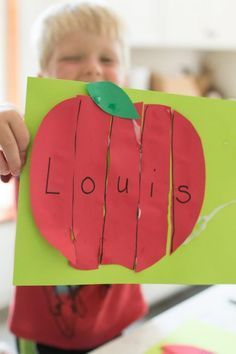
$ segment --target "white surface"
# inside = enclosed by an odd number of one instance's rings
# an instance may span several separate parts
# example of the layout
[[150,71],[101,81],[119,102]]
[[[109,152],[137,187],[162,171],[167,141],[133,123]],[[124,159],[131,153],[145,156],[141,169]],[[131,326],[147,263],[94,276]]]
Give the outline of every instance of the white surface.
[[166,0],[166,11],[167,15],[166,19],[168,24],[165,35],[165,42],[170,46],[174,47],[197,48],[209,50],[210,49],[223,50],[236,49],[236,38],[232,34],[236,31],[235,18],[236,2],[233,0],[181,0]]
[[[94,354],[142,354],[148,349],[163,339],[185,322],[189,320],[198,320],[207,324],[213,325],[223,329],[231,331],[236,334],[236,305],[230,303],[230,299],[236,300],[236,285],[216,285],[198,294],[157,316],[131,333],[125,335],[93,351]],[[236,348],[232,348],[231,353],[223,353],[226,354],[232,354],[236,352]]]
[[13,281],[13,269],[14,249],[15,223],[4,223],[0,225],[0,310],[5,307],[10,303],[13,289],[12,283]]
[[10,182],[6,183],[4,183],[0,181],[0,214],[2,210],[8,208],[12,206],[12,202],[14,199],[14,183],[13,178]]
[[142,287],[143,293],[146,300],[150,307],[150,305],[152,305],[156,304],[161,301],[180,292],[189,287],[189,286],[173,284],[143,284]]
[[165,39],[166,23],[166,0],[154,0],[136,1],[134,4],[134,0],[110,0],[109,3],[120,15],[123,18],[128,29],[129,39],[131,45],[144,46],[148,45],[155,46],[163,42],[164,37]]
[[[4,346],[10,350],[5,352],[8,354],[16,354],[17,352],[16,347],[16,343],[15,338],[9,331],[7,326],[5,313],[3,314],[2,315],[0,310],[0,354],[2,354],[1,349],[5,347]],[[4,352],[3,352],[4,354],[6,353]]]

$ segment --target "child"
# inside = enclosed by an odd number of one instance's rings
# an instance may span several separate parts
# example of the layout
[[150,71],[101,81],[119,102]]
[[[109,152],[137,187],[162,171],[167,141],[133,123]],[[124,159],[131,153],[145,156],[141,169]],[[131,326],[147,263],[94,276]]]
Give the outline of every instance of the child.
[[[38,353],[84,353],[120,335],[123,329],[146,312],[146,307],[138,285],[89,285],[91,286],[37,287],[17,287],[14,302],[10,315],[10,328],[17,337],[29,339],[37,343]],[[102,6],[82,3],[75,1],[64,5],[60,5],[48,11],[38,23],[36,40],[40,66],[40,76],[62,79],[86,81],[111,81],[121,86],[126,84],[127,64],[127,49],[124,39],[123,29],[119,20],[111,11]],[[5,181],[9,180],[9,175],[18,176],[25,162],[29,136],[27,129],[19,114],[11,107],[2,107],[0,114],[0,144],[4,152],[0,156],[0,173]]]

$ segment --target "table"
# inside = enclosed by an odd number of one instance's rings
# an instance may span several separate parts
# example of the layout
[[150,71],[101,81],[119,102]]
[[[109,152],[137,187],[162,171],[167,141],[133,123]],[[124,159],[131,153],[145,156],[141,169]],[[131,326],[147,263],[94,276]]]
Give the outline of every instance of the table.
[[204,323],[217,326],[236,333],[236,285],[215,285],[188,299],[155,317],[131,332],[124,335],[108,343],[91,352],[95,354],[142,354],[148,349],[166,337],[184,323],[189,320],[199,320]]

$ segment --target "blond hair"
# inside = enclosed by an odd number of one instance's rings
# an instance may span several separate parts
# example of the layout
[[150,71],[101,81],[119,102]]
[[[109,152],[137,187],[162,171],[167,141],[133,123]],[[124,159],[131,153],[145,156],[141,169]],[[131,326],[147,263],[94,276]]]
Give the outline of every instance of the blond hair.
[[125,26],[119,17],[109,8],[103,5],[89,2],[73,1],[52,6],[39,17],[34,26],[32,32],[32,41],[35,48],[40,70],[46,69],[49,60],[53,52],[55,44],[59,43],[64,37],[73,32],[78,31],[86,31],[93,34],[104,35],[113,40],[117,40],[120,43],[124,62],[124,66],[127,70],[129,63],[129,50],[125,34]]

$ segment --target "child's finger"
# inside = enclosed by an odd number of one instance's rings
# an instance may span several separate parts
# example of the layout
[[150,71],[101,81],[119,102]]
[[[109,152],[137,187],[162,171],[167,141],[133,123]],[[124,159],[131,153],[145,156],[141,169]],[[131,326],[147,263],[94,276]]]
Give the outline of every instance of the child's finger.
[[9,126],[4,126],[4,131],[2,131],[1,138],[1,146],[3,150],[10,171],[12,175],[19,175],[22,166],[19,149],[14,135]]
[[2,151],[0,151],[0,175],[4,175],[5,176],[9,174],[10,172],[10,170],[4,155]]
[[27,128],[23,120],[21,119],[16,119],[10,122],[10,127],[17,143],[19,151],[21,162],[23,167],[26,159],[27,148],[29,143],[30,138],[29,137],[29,133]]

